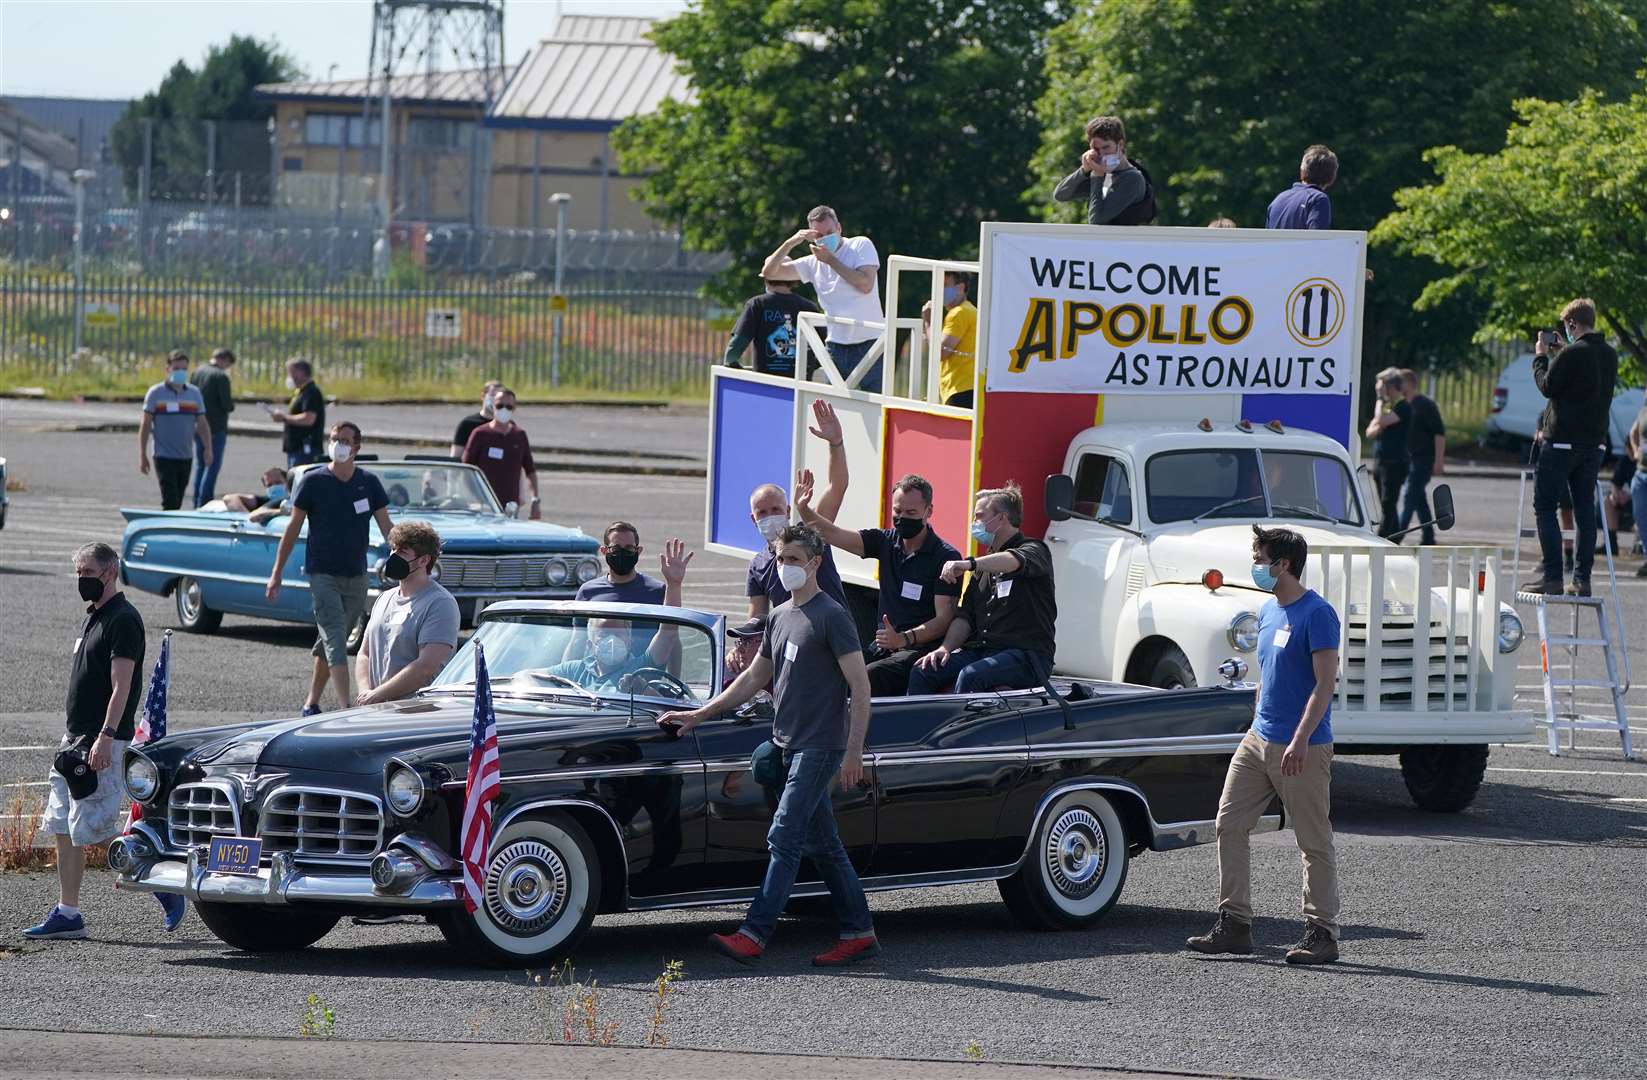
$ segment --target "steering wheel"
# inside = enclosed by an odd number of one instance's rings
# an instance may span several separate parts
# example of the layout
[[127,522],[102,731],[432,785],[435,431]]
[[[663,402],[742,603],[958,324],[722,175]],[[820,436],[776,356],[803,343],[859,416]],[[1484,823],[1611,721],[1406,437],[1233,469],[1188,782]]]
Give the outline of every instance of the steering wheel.
[[668,691],[668,695],[681,700],[689,700],[693,698],[693,693],[689,685],[668,671],[655,667],[642,667],[625,675],[620,681],[619,688],[625,692],[634,692],[628,688],[631,680],[638,680],[649,688],[661,691]]

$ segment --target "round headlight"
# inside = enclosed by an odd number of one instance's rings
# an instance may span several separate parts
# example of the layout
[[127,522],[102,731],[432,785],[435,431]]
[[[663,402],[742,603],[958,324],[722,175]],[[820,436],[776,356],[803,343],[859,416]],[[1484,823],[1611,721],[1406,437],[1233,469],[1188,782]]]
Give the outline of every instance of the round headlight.
[[1244,612],[1233,618],[1227,630],[1228,639],[1232,647],[1243,652],[1252,652],[1257,648],[1259,623],[1257,615],[1250,612]]
[[594,580],[600,573],[600,563],[592,558],[585,558],[577,564],[577,578],[580,584]]
[[571,572],[566,562],[558,558],[548,560],[544,569],[545,580],[548,585],[557,587],[565,585],[570,578]]
[[1500,611],[1498,626],[1497,646],[1500,653],[1506,654],[1515,651],[1524,640],[1524,627],[1518,615],[1513,611]]
[[159,774],[157,766],[144,755],[132,753],[127,756],[125,770],[126,786],[129,794],[138,802],[146,803],[155,796],[159,788]]
[[396,766],[389,776],[387,786],[388,801],[392,809],[401,816],[408,816],[415,812],[424,798],[425,788],[421,776],[413,769],[403,766]]

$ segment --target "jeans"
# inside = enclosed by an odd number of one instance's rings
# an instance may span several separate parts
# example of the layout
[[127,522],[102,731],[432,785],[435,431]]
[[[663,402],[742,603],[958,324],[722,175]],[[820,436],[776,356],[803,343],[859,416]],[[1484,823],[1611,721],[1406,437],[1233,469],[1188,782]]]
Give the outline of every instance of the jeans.
[[1561,491],[1565,490],[1571,496],[1576,530],[1573,581],[1588,582],[1591,576],[1596,547],[1596,483],[1603,456],[1601,449],[1560,449],[1546,444],[1540,452],[1534,476],[1534,510],[1543,563],[1543,579],[1549,583],[1563,580],[1562,542],[1558,514]]
[[1630,493],[1638,546],[1647,544],[1642,538],[1647,536],[1647,467],[1639,467],[1631,480]]
[[803,857],[810,857],[828,888],[843,940],[873,936],[873,926],[863,888],[838,834],[829,789],[845,758],[844,751],[802,750],[784,753],[787,769],[783,790],[768,834],[769,860],[764,880],[744,919],[741,931],[764,947],[770,940],[778,918],[787,905]]
[[[830,357],[842,378],[846,378],[869,351],[875,342],[872,340],[849,344],[840,343],[831,340],[826,343]],[[856,388],[870,392],[880,392],[882,384],[882,361],[878,361],[866,372]]]
[[[1411,462],[1407,473],[1400,514],[1399,530],[1405,530],[1412,522],[1433,522],[1434,518],[1427,496],[1427,490],[1434,468],[1433,461],[1424,462],[1416,459]],[[1422,544],[1433,545],[1437,542],[1434,525],[1424,525],[1422,532]]]
[[215,487],[222,465],[227,435],[227,430],[219,432],[215,431],[211,432],[211,446],[214,460],[209,467],[204,464],[204,444],[197,434],[194,441],[195,449],[195,467],[193,489],[193,505],[196,509],[215,498]]
[[152,459],[152,466],[159,484],[163,510],[180,510],[188,485],[192,459],[188,458],[167,458],[158,456]]
[[1374,479],[1380,502],[1380,520],[1377,532],[1380,537],[1387,537],[1399,530],[1398,511],[1400,491],[1408,471],[1408,463],[1401,460],[1377,460],[1375,464]]
[[908,690],[909,695],[939,694],[953,681],[953,692],[961,694],[999,689],[1028,689],[1041,685],[1051,667],[1050,658],[1039,656],[1022,649],[962,649],[951,652],[945,661],[933,668],[917,665],[911,672]]
[[319,459],[312,453],[308,449],[287,453],[287,466],[288,470],[314,462]]

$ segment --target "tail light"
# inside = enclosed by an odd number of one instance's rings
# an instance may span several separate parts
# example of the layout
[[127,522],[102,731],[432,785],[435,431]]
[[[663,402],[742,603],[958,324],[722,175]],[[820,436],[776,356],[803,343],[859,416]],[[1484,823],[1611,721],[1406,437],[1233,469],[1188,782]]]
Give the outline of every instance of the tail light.
[[1493,399],[1491,407],[1491,413],[1496,414],[1501,413],[1506,406],[1508,395],[1508,389],[1504,387],[1495,387],[1493,394]]

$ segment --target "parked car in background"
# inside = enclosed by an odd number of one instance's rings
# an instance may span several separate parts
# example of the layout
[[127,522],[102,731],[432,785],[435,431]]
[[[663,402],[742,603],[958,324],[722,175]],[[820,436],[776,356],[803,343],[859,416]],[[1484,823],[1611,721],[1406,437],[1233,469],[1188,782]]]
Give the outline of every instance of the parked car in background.
[[[1486,420],[1485,440],[1489,445],[1514,450],[1523,449],[1531,445],[1540,415],[1547,400],[1538,389],[1532,374],[1532,353],[1525,353],[1512,360],[1500,374],[1495,389],[1490,413]],[[1644,392],[1641,386],[1618,389],[1612,404],[1609,427],[1609,457],[1622,453],[1630,426],[1643,406]]]
[[[435,575],[458,601],[467,624],[487,601],[522,598],[571,599],[579,585],[601,573],[597,541],[575,528],[507,517],[479,469],[444,458],[382,462],[363,456],[361,464],[380,479],[388,496],[390,520],[427,520],[442,536],[443,548]],[[122,544],[123,580],[136,589],[174,597],[179,621],[186,631],[215,632],[225,613],[302,623],[313,623],[308,583],[303,569],[306,526],[289,560],[277,604],[268,603],[264,591],[277,546],[290,518],[284,513],[258,524],[244,512],[121,509],[127,523]],[[388,555],[386,541],[373,524],[368,558],[369,592],[374,598],[385,584],[379,572]],[[287,487],[295,492],[299,477],[317,464],[294,470]]]

